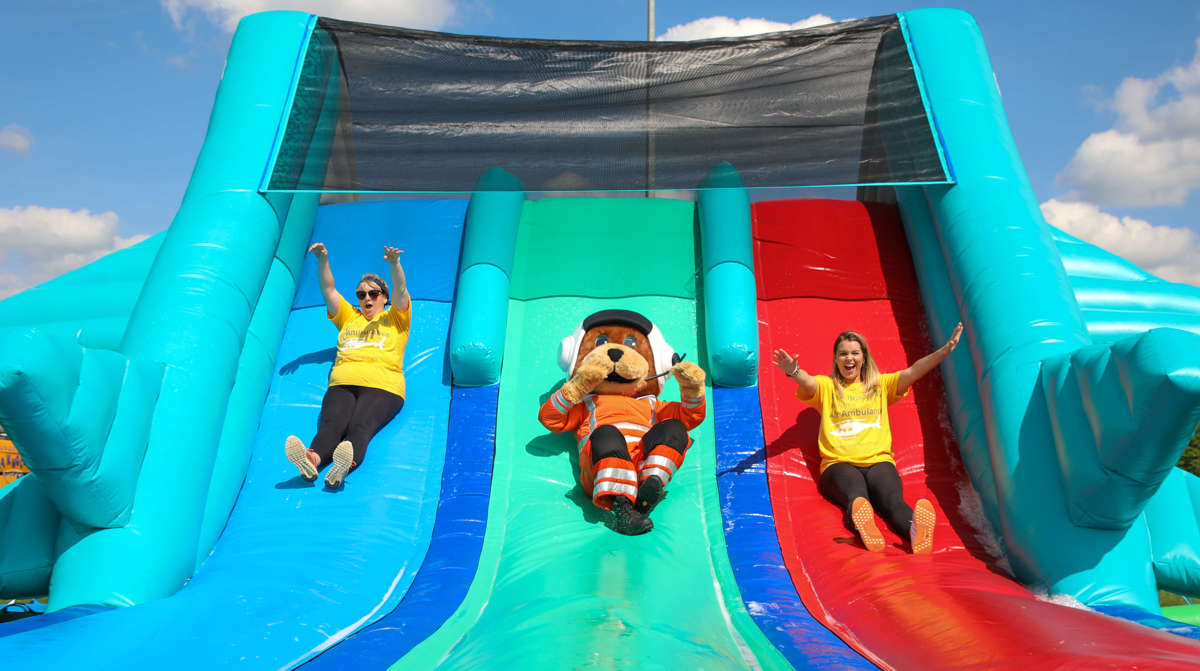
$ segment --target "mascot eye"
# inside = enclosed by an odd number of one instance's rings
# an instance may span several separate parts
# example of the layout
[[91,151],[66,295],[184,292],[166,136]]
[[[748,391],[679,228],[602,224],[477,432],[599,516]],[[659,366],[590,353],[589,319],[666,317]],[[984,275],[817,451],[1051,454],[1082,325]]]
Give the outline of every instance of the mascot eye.
[[631,348],[636,349],[637,342],[635,338],[631,335],[624,337],[623,344]]
[[595,346],[600,346],[609,342],[609,337],[603,334],[596,337]]

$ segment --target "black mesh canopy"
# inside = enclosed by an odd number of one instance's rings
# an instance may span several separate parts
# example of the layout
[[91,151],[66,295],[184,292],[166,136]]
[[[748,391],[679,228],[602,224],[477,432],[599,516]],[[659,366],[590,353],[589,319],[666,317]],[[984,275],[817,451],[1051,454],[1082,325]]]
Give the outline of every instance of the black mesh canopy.
[[[726,160],[736,167],[747,187],[765,187],[944,182],[948,180],[895,15],[765,35],[684,42],[602,42],[511,39],[454,35],[320,19],[309,47],[287,127],[269,181],[269,189],[359,192],[459,192],[472,190],[480,176],[493,166],[506,169],[530,191],[696,189],[712,166]],[[337,120],[323,138],[314,120],[335,103]],[[327,170],[299,169],[316,151],[329,154]]]

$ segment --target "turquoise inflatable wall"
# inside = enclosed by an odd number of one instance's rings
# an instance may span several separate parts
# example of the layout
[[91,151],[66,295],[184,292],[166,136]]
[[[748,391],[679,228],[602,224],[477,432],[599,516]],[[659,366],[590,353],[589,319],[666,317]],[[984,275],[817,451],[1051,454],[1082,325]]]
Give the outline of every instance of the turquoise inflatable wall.
[[1144,330],[1114,342],[1094,343],[1062,261],[1022,168],[978,28],[968,14],[952,10],[919,10],[901,15],[957,184],[901,190],[899,198],[931,322],[933,340],[943,339],[959,319],[967,323],[966,342],[945,365],[955,430],[973,483],[1019,579],[1054,593],[1066,593],[1089,605],[1126,604],[1158,612],[1155,574],[1144,509],[1174,465],[1200,417],[1200,335],[1177,329]]
[[[84,603],[126,605],[172,595],[191,575],[222,529],[241,483],[283,325],[290,306],[317,202],[316,195],[259,194],[259,183],[293,91],[315,18],[304,13],[261,14],[243,20],[233,41],[204,144],[178,214],[162,239],[125,320],[71,333],[44,323],[4,329],[0,376],[0,421],[20,446],[35,477],[23,479],[0,499],[0,509],[11,519],[36,519],[40,530],[20,556],[0,555],[0,587],[51,594],[51,610]],[[312,120],[327,136],[336,109],[324,108]],[[305,151],[313,170],[325,169],[320,151]],[[98,300],[111,300],[112,285],[97,285]]]

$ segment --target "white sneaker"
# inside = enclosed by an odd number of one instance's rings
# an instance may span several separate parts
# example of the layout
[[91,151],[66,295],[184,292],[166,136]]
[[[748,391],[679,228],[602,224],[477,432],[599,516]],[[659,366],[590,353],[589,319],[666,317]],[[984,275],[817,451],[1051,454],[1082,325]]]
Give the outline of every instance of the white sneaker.
[[312,463],[309,457],[309,452],[301,440],[297,437],[293,435],[286,438],[285,445],[285,454],[287,459],[299,469],[302,479],[309,482],[313,481],[317,478],[318,472],[317,468]]
[[343,483],[346,476],[353,466],[353,448],[351,442],[347,441],[343,441],[338,444],[333,453],[332,460],[332,464],[327,471],[325,482],[326,486],[333,488],[340,487]]

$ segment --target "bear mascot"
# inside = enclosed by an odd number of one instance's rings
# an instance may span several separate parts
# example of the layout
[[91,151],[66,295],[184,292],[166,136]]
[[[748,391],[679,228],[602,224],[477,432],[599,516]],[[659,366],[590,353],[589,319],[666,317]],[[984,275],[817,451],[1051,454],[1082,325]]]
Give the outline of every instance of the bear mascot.
[[[629,310],[605,310],[589,315],[573,333],[562,340],[558,362],[569,378],[540,408],[539,421],[553,432],[574,431],[579,448],[580,482],[596,506],[611,512],[610,527],[621,533],[634,536],[653,529],[649,514],[665,495],[665,487],[682,463],[691,441],[688,433],[705,418],[704,372],[696,363],[682,361],[666,343],[660,331],[645,316]],[[681,402],[659,401],[663,379],[668,374],[677,378],[681,394]]]

